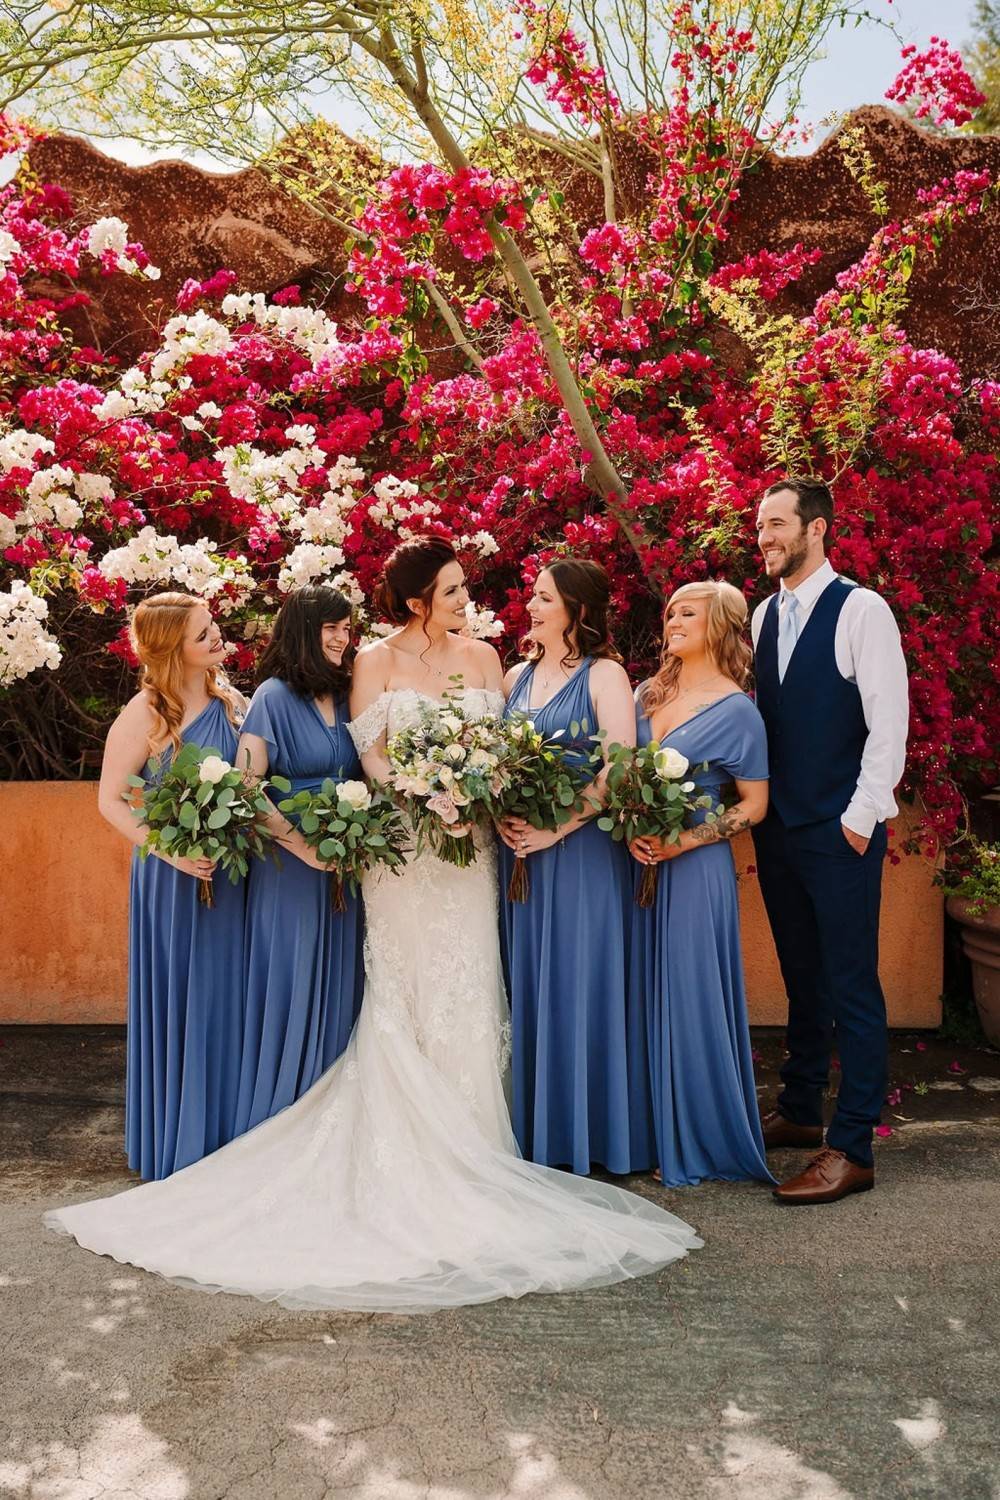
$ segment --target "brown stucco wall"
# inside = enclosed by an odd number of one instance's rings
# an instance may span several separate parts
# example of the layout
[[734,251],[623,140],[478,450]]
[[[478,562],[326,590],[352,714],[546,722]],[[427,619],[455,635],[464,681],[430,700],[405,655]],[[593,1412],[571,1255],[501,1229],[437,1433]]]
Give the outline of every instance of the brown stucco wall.
[[[84,1023],[124,1021],[125,1014],[129,848],[98,815],[95,783],[0,783],[0,826],[4,831],[4,858],[0,863],[0,912],[3,918],[0,951],[0,1023]],[[930,1027],[940,1022],[943,902],[932,884],[933,866],[921,857],[905,857],[898,866],[887,866],[882,928],[883,975],[892,1026]],[[739,884],[751,1022],[780,1025],[784,1019],[783,992],[755,877],[743,873]],[[736,847],[737,868],[744,873],[753,861],[752,844],[745,838]]]

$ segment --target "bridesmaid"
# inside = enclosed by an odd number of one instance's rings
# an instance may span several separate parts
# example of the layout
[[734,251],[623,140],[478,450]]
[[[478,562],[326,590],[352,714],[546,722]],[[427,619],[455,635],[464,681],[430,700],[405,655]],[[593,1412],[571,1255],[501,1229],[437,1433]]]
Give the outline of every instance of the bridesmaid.
[[[627,851],[599,829],[593,818],[602,776],[592,785],[589,806],[554,833],[537,831],[522,819],[506,819],[499,832],[510,853],[503,860],[504,889],[516,853],[528,855],[529,893],[526,903],[503,902],[502,944],[512,1011],[513,1053],[513,1122],[522,1153],[536,1162],[588,1174],[593,1162],[616,1174],[650,1168],[654,1155],[643,1011],[629,1004],[629,941],[632,901],[632,873]],[[559,558],[539,573],[529,605],[528,659],[512,668],[505,680],[507,714],[526,713],[545,736],[556,735],[585,764],[599,728],[615,743],[635,743],[635,716],[630,683],[608,636],[609,583],[604,569],[590,560]]]
[[[363,984],[363,931],[361,902],[347,891],[345,912],[333,909],[330,875],[288,819],[275,810],[270,821],[283,849],[280,866],[271,860],[255,861],[248,878],[246,957],[246,1007],[236,1127],[240,1134],[297,1100],[337,1058],[346,1046],[361,1003]],[[282,606],[259,668],[260,682],[244,721],[237,757],[257,777],[278,773],[291,781],[293,792],[319,788],[324,779],[361,779],[361,767],[347,729],[346,698],[352,676],[351,607],[347,598],[331,586],[313,585],[293,591]]]
[[[212,909],[198,901],[198,880],[211,877],[212,863],[157,855],[142,861],[136,852],[131,871],[126,1100],[126,1147],[129,1166],[147,1180],[166,1177],[227,1143],[234,1134],[243,1005],[242,964],[245,888],[217,878]],[[148,782],[185,742],[213,749],[235,764],[238,720],[246,704],[220,673],[226,647],[204,601],[180,592],[153,595],[138,605],[132,618],[132,642],[142,668],[140,690],[122,710],[109,731],[102,768],[98,807],[107,821],[137,847],[145,843],[146,829],[134,819],[123,796],[129,775],[141,774]]]
[[632,853],[641,864],[661,863],[654,907],[635,910],[634,991],[646,1008],[659,1178],[669,1186],[699,1183],[704,1179],[773,1181],[766,1165],[756,1097],[744,993],[735,868],[729,840],[764,817],[768,803],[766,736],[762,719],[745,691],[752,657],[744,635],[748,609],[742,594],[729,583],[708,581],[686,585],[675,592],[666,607],[660,670],[637,693],[638,743],[657,741],[686,755],[699,790],[732,804],[716,823],[706,823],[707,812],[699,809],[678,845],[647,837],[632,842]]

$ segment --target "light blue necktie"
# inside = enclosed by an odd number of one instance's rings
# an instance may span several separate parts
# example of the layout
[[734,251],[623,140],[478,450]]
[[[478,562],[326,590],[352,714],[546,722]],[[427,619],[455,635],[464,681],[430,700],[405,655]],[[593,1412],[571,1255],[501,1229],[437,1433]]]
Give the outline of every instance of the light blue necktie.
[[789,662],[798,639],[800,627],[799,610],[799,602],[794,592],[787,589],[783,595],[779,615],[778,638],[778,670],[779,680],[783,682]]

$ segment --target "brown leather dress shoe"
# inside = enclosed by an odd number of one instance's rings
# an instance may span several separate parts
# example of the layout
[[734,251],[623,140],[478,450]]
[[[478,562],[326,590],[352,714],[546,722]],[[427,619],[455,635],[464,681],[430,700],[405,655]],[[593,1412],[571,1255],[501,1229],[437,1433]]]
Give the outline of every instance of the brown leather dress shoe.
[[799,1125],[787,1119],[776,1109],[760,1117],[765,1149],[788,1147],[818,1148],[823,1145],[823,1129],[821,1125],[811,1126]]
[[773,1189],[773,1196],[778,1202],[793,1205],[807,1205],[834,1202],[850,1194],[869,1190],[874,1187],[874,1168],[860,1166],[848,1159],[843,1152],[827,1146],[814,1157],[802,1172]]

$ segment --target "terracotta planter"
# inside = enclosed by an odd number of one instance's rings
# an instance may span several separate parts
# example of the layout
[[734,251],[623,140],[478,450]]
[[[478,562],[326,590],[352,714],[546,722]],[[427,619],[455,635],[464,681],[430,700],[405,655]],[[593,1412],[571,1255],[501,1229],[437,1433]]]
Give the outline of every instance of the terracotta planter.
[[965,898],[954,896],[947,900],[947,911],[962,927],[963,947],[972,964],[974,998],[985,1035],[993,1046],[1000,1048],[1000,905],[991,907],[977,915],[970,914],[970,902]]

